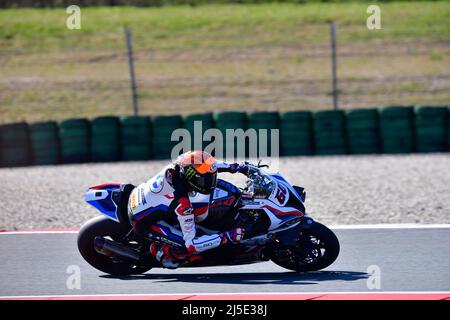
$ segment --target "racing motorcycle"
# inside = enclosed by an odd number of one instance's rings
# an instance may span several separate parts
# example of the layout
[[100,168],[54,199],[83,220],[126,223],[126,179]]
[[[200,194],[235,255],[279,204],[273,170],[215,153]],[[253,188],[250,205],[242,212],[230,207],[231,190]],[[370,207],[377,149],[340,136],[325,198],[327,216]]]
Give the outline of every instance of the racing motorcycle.
[[[207,195],[209,202],[209,214],[205,220],[196,224],[197,234],[211,234],[230,229],[237,224],[245,229],[245,238],[239,243],[229,243],[201,253],[201,259],[183,262],[179,267],[197,267],[248,264],[270,260],[282,267],[298,272],[314,271],[323,269],[332,264],[338,256],[340,248],[338,239],[330,229],[306,215],[304,205],[306,194],[303,188],[291,184],[279,173],[271,174],[262,169],[268,165],[246,163],[249,169],[246,184],[241,188],[221,179],[217,179],[217,186],[211,195]],[[107,183],[91,187],[85,192],[84,200],[104,214],[90,220],[83,225],[78,234],[78,249],[85,260],[96,269],[112,275],[124,275],[141,274],[153,268],[162,268],[161,263],[154,258],[148,250],[152,241],[182,248],[184,244],[181,229],[176,225],[161,220],[151,227],[146,238],[135,234],[130,223],[127,212],[127,206],[130,190],[135,186],[116,183]],[[190,198],[192,205],[196,205],[196,198]]]

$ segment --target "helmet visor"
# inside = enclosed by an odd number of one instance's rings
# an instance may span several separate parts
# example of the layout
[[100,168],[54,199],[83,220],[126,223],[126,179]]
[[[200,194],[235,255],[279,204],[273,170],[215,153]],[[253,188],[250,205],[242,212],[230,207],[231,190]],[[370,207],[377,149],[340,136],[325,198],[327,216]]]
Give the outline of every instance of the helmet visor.
[[189,184],[193,187],[194,190],[203,194],[207,194],[211,193],[214,188],[216,187],[217,183],[217,173],[215,172],[213,173],[199,174],[195,174],[192,178],[188,180]]

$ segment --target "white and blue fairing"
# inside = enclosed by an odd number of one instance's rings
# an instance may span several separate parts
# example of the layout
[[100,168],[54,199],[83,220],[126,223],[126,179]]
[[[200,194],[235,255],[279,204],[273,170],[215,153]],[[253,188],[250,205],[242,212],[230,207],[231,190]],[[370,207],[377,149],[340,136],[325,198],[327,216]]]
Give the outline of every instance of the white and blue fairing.
[[304,215],[304,213],[299,210],[298,206],[291,206],[296,201],[289,201],[291,196],[294,196],[304,209],[304,202],[302,198],[286,179],[279,174],[269,174],[256,167],[254,169],[259,176],[263,177],[264,183],[264,189],[270,190],[270,194],[255,195],[255,199],[246,201],[244,201],[244,207],[241,209],[247,209],[252,210],[263,209],[270,220],[269,230],[275,230],[285,225],[290,221],[295,220]]
[[120,192],[120,184],[116,183],[110,183],[92,187],[88,189],[84,196],[84,200],[114,221],[119,222],[118,213],[117,209],[118,209],[117,205],[115,201],[115,195]]

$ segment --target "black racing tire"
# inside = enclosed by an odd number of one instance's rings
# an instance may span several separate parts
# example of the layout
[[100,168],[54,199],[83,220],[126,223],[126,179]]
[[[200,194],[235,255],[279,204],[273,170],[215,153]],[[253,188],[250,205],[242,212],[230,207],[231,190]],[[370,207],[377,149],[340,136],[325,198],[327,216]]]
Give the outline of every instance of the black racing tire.
[[[318,271],[327,267],[333,263],[338,257],[340,250],[340,246],[339,241],[333,231],[318,222],[314,222],[309,228],[301,229],[300,240],[293,246],[288,246],[280,247],[274,250],[289,251],[291,259],[281,258],[279,254],[274,253],[271,258],[272,261],[278,265],[284,268],[298,272]],[[311,242],[309,245],[311,250],[307,253],[316,253],[313,260],[305,263],[305,257],[310,257],[310,255],[305,255],[305,242],[301,241],[310,238],[319,240],[319,245],[315,249]]]
[[94,239],[98,236],[107,236],[120,238],[126,235],[131,230],[129,226],[125,226],[101,215],[86,222],[79,231],[77,241],[79,252],[88,263],[95,268],[105,273],[112,275],[121,276],[145,273],[147,271],[151,269],[151,266],[137,266],[127,262],[118,262],[109,257],[97,252],[94,248]]

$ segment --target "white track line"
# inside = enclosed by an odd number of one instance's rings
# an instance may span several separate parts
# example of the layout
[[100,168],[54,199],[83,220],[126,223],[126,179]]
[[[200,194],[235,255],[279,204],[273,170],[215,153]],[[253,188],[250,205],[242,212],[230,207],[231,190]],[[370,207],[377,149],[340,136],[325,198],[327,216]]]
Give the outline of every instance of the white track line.
[[448,291],[341,291],[324,292],[320,291],[309,291],[307,292],[248,292],[230,293],[232,292],[224,293],[167,293],[145,294],[98,294],[64,295],[35,295],[13,296],[0,296],[0,299],[34,298],[51,298],[94,297],[115,297],[119,296],[136,297],[143,297],[152,296],[156,297],[161,296],[203,296],[207,295],[212,296],[234,296],[257,295],[302,295],[319,294],[323,295],[332,294],[367,294],[371,295],[386,294],[418,294],[416,295],[425,294],[450,294]]
[[[450,224],[362,224],[360,225],[334,225],[329,226],[330,229],[337,230],[363,230],[372,229],[376,230],[383,229],[450,229]],[[22,230],[20,231],[8,231],[0,232],[0,236],[3,235],[34,234],[76,234],[79,232],[76,230]]]
[[450,228],[450,224],[363,224],[359,225],[337,225],[333,226],[333,225],[327,227],[336,230],[355,230],[378,229],[446,229]]
[[51,230],[35,230],[37,231],[31,230],[25,230],[23,231],[8,231],[0,232],[0,236],[3,235],[14,235],[39,234],[77,234],[78,232],[79,231],[73,230],[55,230],[57,231]]

